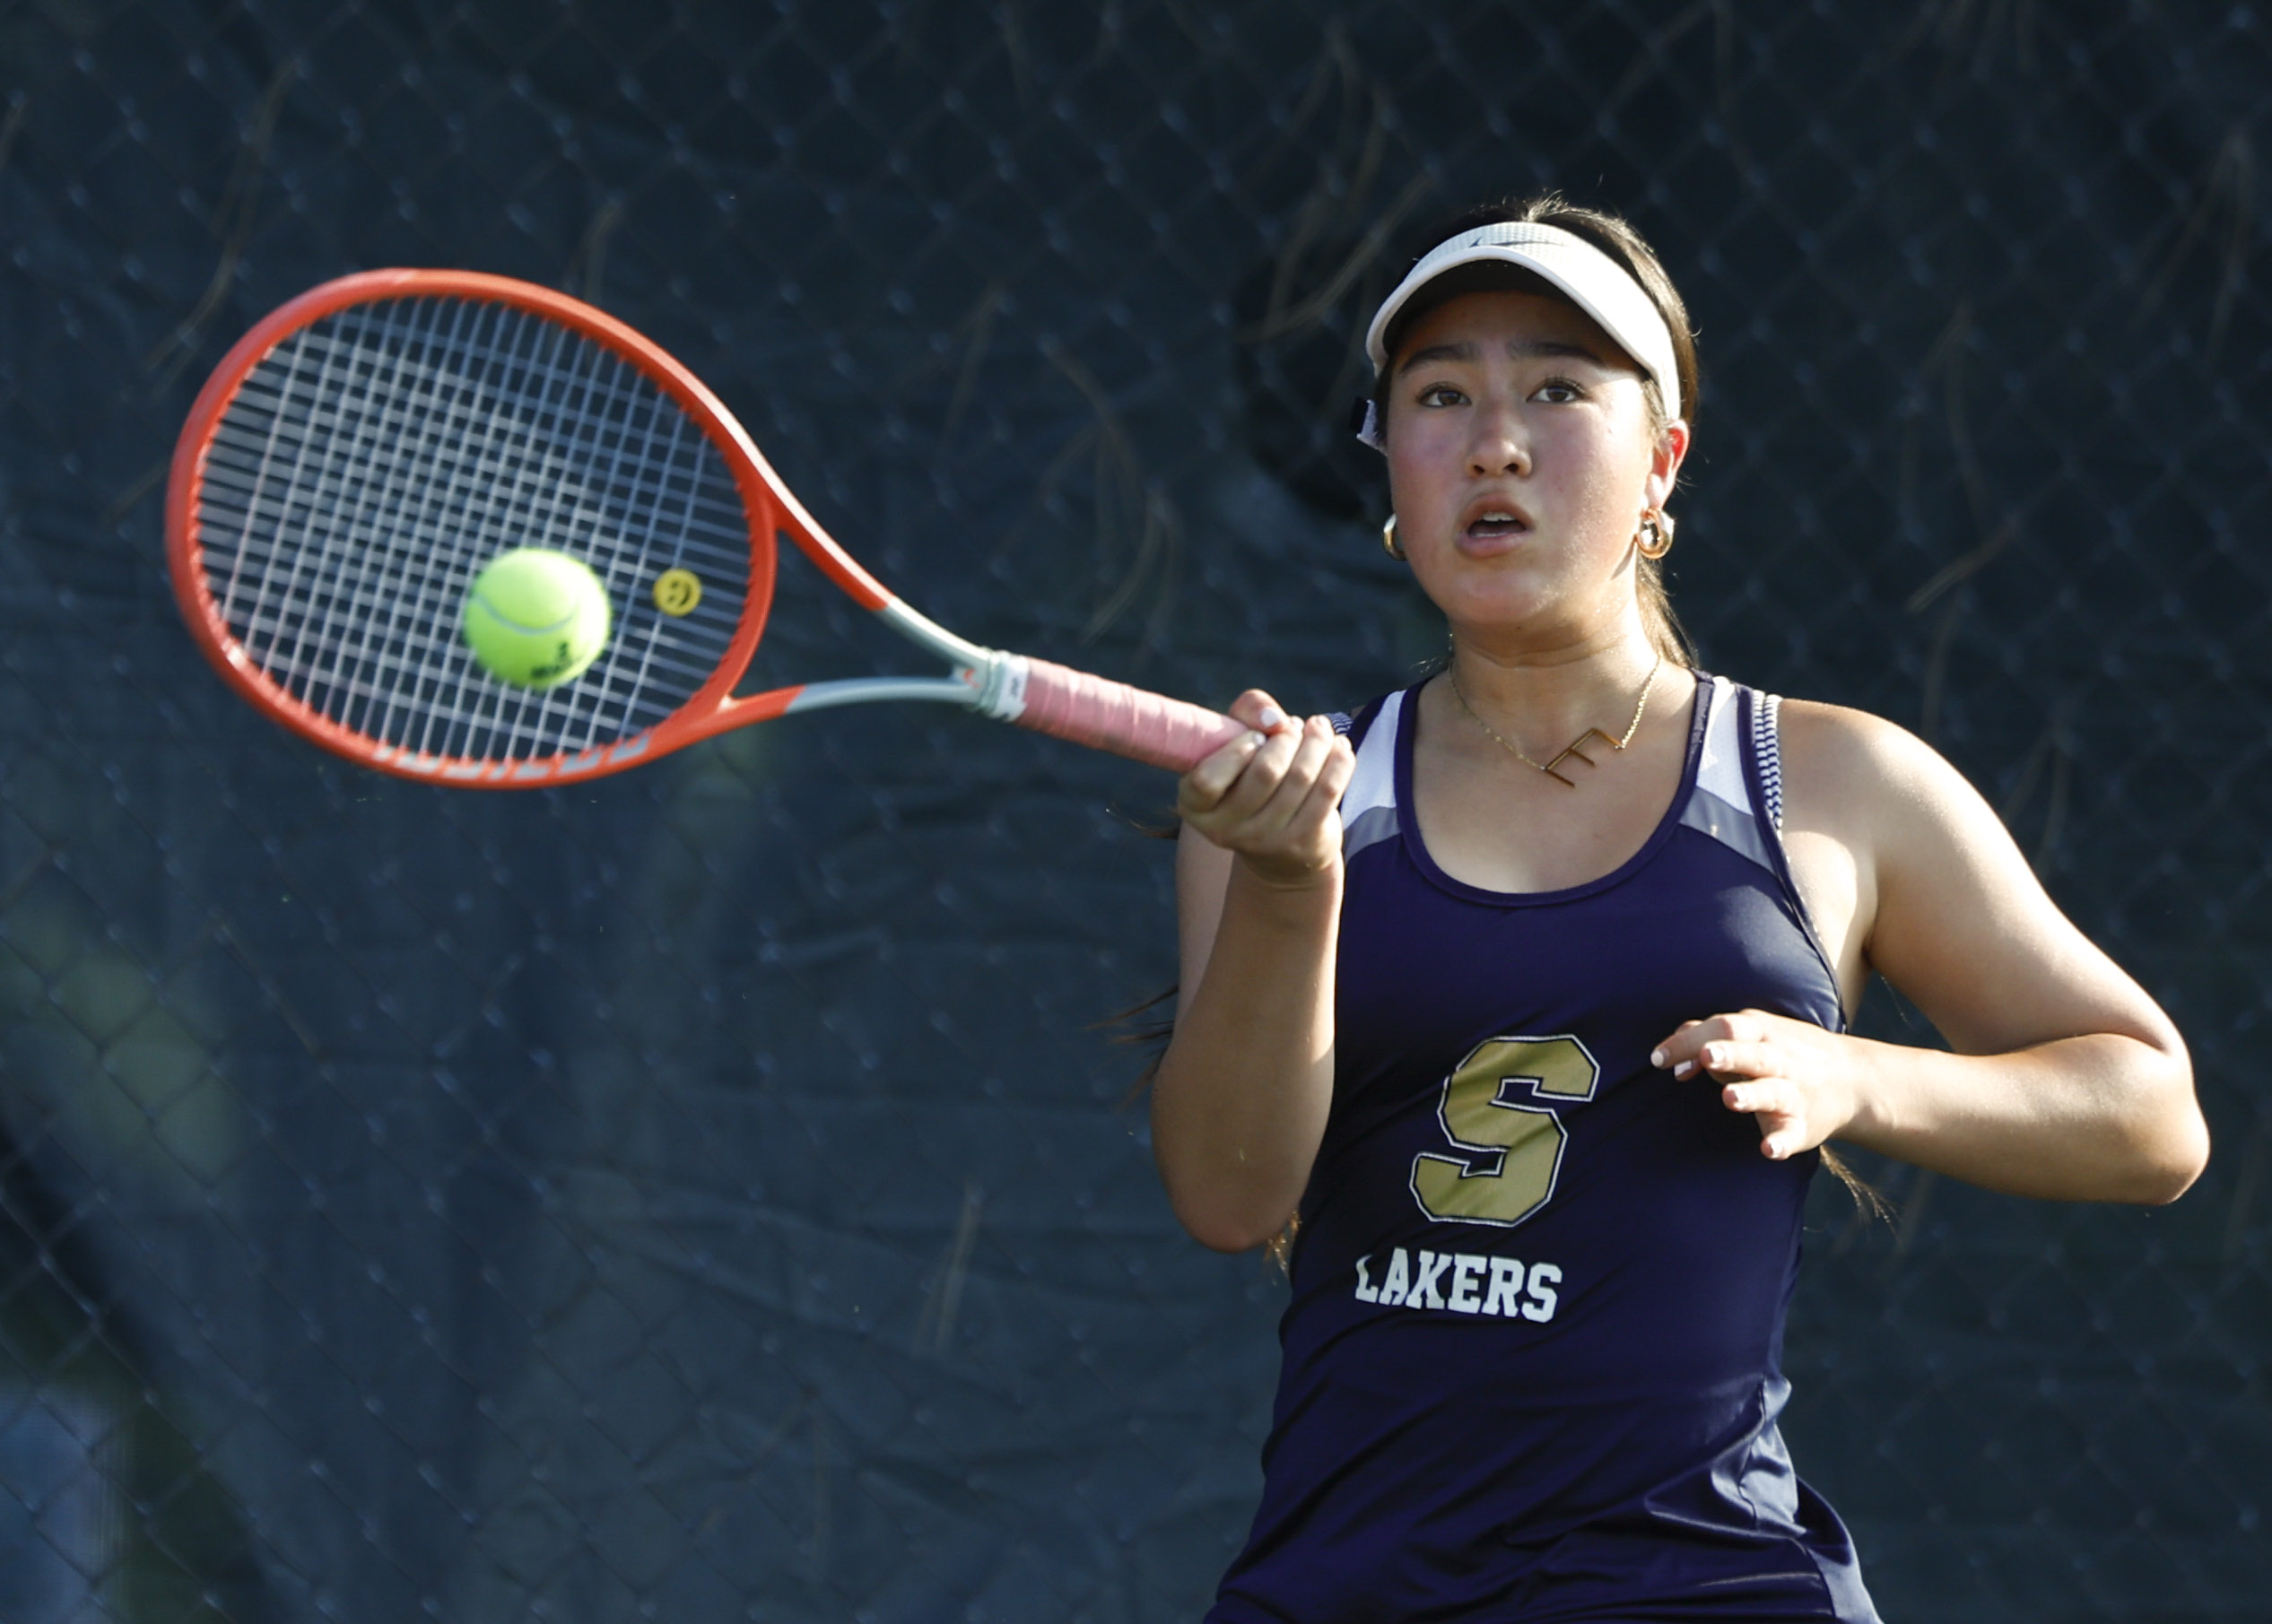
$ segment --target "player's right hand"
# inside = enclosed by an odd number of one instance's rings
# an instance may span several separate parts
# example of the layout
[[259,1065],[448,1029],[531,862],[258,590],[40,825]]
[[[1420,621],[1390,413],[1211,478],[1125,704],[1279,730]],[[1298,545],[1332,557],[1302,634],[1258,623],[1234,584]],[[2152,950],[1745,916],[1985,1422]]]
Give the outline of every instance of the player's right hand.
[[1342,832],[1337,805],[1354,771],[1354,751],[1322,716],[1301,720],[1287,716],[1268,694],[1250,689],[1230,706],[1230,714],[1250,730],[1217,749],[1183,776],[1179,785],[1178,809],[1183,821],[1218,846],[1234,852],[1255,877],[1275,885],[1298,887],[1330,874],[1340,864]]

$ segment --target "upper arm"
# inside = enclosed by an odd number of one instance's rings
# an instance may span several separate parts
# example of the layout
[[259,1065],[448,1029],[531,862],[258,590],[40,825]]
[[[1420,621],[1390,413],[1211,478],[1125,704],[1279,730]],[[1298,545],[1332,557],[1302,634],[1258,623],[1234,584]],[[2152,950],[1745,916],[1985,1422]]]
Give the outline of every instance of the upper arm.
[[2003,1053],[2087,1032],[2130,1037],[2175,1055],[2183,1051],[2174,1029],[2150,996],[2067,919],[2050,898],[1997,815],[1973,787],[1929,746],[1896,725],[1856,711],[1807,705],[1787,708],[1786,763],[1793,808],[1849,846],[1864,877],[1868,915],[1854,921],[1867,962],[1919,1008],[1960,1054]]
[[1180,954],[1180,996],[1176,1011],[1179,1022],[1205,974],[1221,921],[1234,855],[1186,824],[1179,833],[1176,868]]

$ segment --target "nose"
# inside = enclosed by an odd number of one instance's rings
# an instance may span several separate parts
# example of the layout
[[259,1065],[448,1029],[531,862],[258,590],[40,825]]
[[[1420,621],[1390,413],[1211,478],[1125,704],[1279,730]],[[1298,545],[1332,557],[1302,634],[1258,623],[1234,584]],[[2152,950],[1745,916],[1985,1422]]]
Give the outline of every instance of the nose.
[[1503,401],[1481,402],[1473,418],[1473,432],[1468,450],[1468,465],[1471,475],[1487,478],[1506,474],[1520,477],[1529,474],[1532,462],[1521,414],[1514,403]]

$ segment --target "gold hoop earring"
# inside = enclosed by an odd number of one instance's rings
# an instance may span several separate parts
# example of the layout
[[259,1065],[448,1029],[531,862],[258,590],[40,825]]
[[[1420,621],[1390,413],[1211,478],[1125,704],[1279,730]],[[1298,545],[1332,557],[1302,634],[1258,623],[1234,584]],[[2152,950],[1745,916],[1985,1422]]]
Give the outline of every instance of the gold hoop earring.
[[1634,543],[1641,556],[1652,561],[1661,560],[1671,549],[1674,538],[1674,520],[1660,510],[1653,508],[1644,512]]
[[1391,513],[1381,527],[1381,540],[1384,550],[1391,559],[1400,561],[1406,561],[1408,556],[1397,540],[1397,517]]

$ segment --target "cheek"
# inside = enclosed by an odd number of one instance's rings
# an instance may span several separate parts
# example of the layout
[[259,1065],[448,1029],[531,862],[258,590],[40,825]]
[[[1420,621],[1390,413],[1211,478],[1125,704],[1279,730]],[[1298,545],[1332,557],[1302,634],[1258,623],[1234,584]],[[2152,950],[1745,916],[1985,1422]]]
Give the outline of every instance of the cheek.
[[1623,507],[1632,506],[1637,482],[1625,477],[1625,470],[1602,459],[1587,465],[1579,494],[1588,514],[1606,525],[1621,517]]
[[1637,518],[1651,465],[1649,447],[1635,437],[1594,425],[1571,424],[1553,449],[1562,454],[1554,459],[1564,474],[1561,482],[1571,502],[1588,520],[1623,534]]
[[1431,447],[1423,435],[1409,433],[1391,438],[1387,459],[1391,499],[1397,513],[1409,515],[1414,521],[1450,499],[1448,494],[1458,482],[1457,470],[1447,477],[1440,447]]

